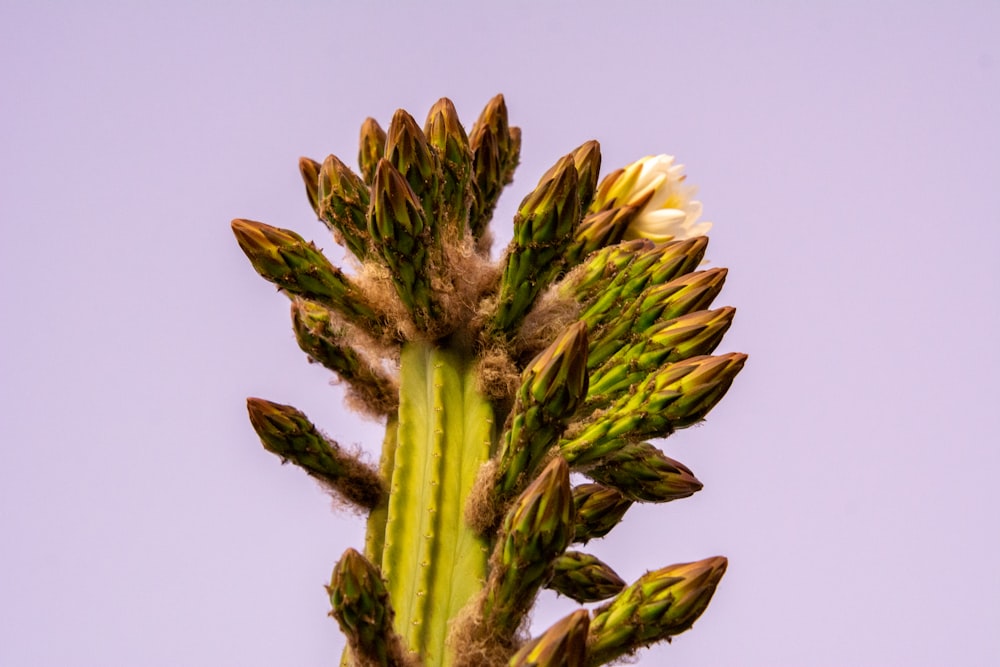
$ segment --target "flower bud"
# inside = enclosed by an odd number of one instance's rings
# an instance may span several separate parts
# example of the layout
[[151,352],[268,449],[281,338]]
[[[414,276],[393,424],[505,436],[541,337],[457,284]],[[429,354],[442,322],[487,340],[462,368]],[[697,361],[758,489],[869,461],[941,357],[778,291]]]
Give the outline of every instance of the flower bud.
[[367,231],[367,216],[370,196],[368,186],[341,161],[335,155],[329,155],[321,167],[318,178],[317,194],[319,201],[319,218],[333,233],[336,240],[347,247],[358,259],[363,260],[367,257],[369,250],[369,241]]
[[365,183],[370,185],[374,179],[375,169],[379,160],[383,158],[385,153],[386,134],[376,120],[369,117],[363,123],[360,132],[360,145],[358,159],[362,177]]
[[320,217],[318,186],[319,172],[321,167],[320,163],[306,157],[301,157],[299,161],[299,168],[306,190],[306,194],[311,207],[318,217]]
[[707,607],[716,588],[726,570],[727,560],[723,557],[712,557],[699,562],[674,565],[646,574],[608,603],[594,610],[589,630],[588,649],[588,662],[595,665],[605,664],[645,646],[681,633],[690,628]]

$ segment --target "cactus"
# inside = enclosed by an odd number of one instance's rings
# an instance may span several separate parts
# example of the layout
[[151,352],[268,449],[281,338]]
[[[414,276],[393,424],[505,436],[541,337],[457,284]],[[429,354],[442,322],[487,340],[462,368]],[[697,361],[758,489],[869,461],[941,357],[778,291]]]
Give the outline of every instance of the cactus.
[[[703,487],[692,472],[648,442],[698,422],[719,402],[744,364],[745,354],[710,356],[733,320],[733,308],[709,309],[727,277],[724,269],[701,270],[709,223],[698,222],[701,206],[670,156],[646,157],[599,180],[600,146],[590,140],[556,161],[516,209],[511,243],[498,261],[491,260],[489,220],[518,163],[522,133],[509,125],[505,101],[497,95],[467,133],[449,99],[434,104],[422,129],[406,111],[397,111],[386,131],[371,117],[362,124],[358,174],[335,156],[299,162],[310,208],[352,259],[353,270],[343,271],[297,233],[248,220],[233,220],[232,229],[255,269],[289,298],[295,338],[309,359],[334,371],[346,387],[349,406],[387,424],[377,467],[344,450],[294,407],[258,398],[247,399],[251,422],[267,451],[295,464],[368,519],[363,553],[348,548],[334,569],[328,591],[334,616],[348,640],[341,664],[386,666],[601,665],[689,629],[706,608],[727,566],[723,557],[664,567],[628,584],[598,558],[569,548],[609,534],[634,502],[657,503],[688,497]],[[527,616],[543,587],[582,602],[606,601],[592,612],[580,608],[534,639],[527,637]],[[592,482],[572,485],[570,471],[589,476]]]

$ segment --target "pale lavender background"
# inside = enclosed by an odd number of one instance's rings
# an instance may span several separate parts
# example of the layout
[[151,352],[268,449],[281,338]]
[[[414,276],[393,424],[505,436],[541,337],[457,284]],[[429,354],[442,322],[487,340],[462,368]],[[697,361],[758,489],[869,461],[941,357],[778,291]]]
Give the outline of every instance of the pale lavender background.
[[[361,544],[361,520],[337,513],[308,478],[262,451],[245,417],[244,396],[257,395],[299,406],[341,441],[375,445],[379,428],[348,416],[323,370],[308,366],[290,335],[285,301],[253,273],[229,232],[229,219],[241,215],[296,229],[337,254],[306,205],[296,167],[298,156],[355,155],[357,127],[367,114],[386,122],[398,106],[422,116],[436,98],[449,95],[468,122],[495,92],[503,92],[524,137],[523,166],[496,219],[504,240],[514,205],[555,158],[589,138],[600,138],[609,169],[654,151],[676,153],[686,164],[715,228],[709,257],[732,271],[721,302],[740,309],[724,349],[750,352],[750,364],[707,424],[669,440],[667,451],[691,466],[707,486],[695,498],[634,512],[599,552],[629,580],[656,566],[718,554],[732,559],[724,584],[695,630],[641,656],[641,665],[987,665],[1000,663],[998,362],[1000,119],[1000,5],[994,2],[854,3],[494,3],[481,10],[450,4],[246,3],[3,2],[0,11],[0,289],[3,317],[0,353],[0,665],[333,666],[342,642],[321,587],[343,549]],[[546,596],[536,628],[565,613],[570,605]]]

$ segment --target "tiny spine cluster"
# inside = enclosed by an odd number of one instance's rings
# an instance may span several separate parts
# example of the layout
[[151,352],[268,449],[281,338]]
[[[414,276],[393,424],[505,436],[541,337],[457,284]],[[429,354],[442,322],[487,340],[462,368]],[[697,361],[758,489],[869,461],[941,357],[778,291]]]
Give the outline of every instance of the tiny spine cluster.
[[[668,157],[647,158],[601,177],[598,142],[588,141],[555,162],[518,206],[512,240],[497,262],[492,260],[489,224],[499,196],[518,164],[522,134],[509,124],[504,99],[495,97],[467,133],[447,98],[433,105],[422,128],[406,111],[397,111],[386,131],[370,117],[362,126],[357,174],[337,157],[299,161],[307,197],[316,216],[347,251],[348,271],[335,266],[316,246],[292,231],[249,220],[235,219],[231,227],[254,268],[289,298],[294,336],[309,359],[333,371],[346,387],[350,407],[387,424],[378,466],[368,464],[322,433],[299,409],[259,398],[247,399],[251,423],[267,450],[300,467],[338,497],[368,515],[364,553],[349,548],[336,565],[328,590],[333,614],[349,642],[342,663],[360,666],[431,666],[590,667],[605,664],[688,629],[704,611],[727,567],[723,557],[651,570],[631,584],[582,547],[611,533],[633,503],[661,503],[689,496],[703,488],[693,472],[649,442],[701,421],[725,394],[747,358],[742,353],[712,354],[733,320],[733,308],[710,309],[726,278],[725,269],[701,269],[708,238],[690,234],[707,228],[678,167]],[[578,609],[533,639],[526,636],[526,618],[544,587],[596,608]],[[573,485],[570,472],[586,475],[591,481]]]

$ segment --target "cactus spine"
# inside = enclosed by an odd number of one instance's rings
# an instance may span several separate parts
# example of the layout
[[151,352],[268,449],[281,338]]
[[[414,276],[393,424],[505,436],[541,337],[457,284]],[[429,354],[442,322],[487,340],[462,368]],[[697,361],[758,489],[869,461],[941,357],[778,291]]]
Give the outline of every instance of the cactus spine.
[[[648,442],[700,421],[721,399],[746,360],[743,354],[710,355],[733,320],[733,308],[709,310],[727,275],[724,269],[701,270],[708,227],[679,166],[666,156],[644,158],[599,180],[600,147],[589,140],[556,162],[518,206],[512,242],[497,263],[490,259],[489,219],[518,162],[521,132],[509,125],[503,96],[495,97],[466,134],[449,99],[434,104],[422,129],[406,111],[397,111],[386,132],[370,117],[362,125],[357,174],[336,157],[299,163],[311,209],[356,262],[356,271],[343,271],[297,233],[244,219],[233,220],[233,231],[256,271],[289,297],[296,340],[311,361],[325,365],[343,381],[351,408],[385,421],[386,433],[377,468],[346,452],[296,408],[258,398],[247,399],[251,423],[267,450],[299,466],[331,492],[368,514],[364,554],[349,548],[337,564],[328,588],[333,614],[349,641],[342,664],[362,666],[601,665],[688,629],[706,608],[727,564],[721,556],[655,570],[629,585],[605,562],[571,547],[609,534],[634,502],[664,502],[689,496],[703,487],[691,471]],[[608,601],[591,613],[579,609],[532,640],[525,635],[526,618],[543,586],[582,602]],[[572,486],[570,470],[588,475],[594,482]]]

